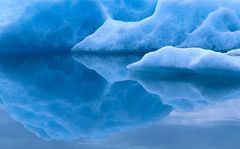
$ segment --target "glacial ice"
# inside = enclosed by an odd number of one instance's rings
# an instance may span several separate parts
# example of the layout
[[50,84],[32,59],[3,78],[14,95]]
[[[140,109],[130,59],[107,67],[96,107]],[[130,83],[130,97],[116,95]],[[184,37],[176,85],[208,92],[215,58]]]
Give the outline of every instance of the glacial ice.
[[239,16],[240,10],[238,5],[239,1],[231,0],[225,0],[221,1],[215,0],[211,1],[203,0],[186,0],[182,1],[174,0],[159,0],[155,12],[152,16],[148,17],[143,20],[136,22],[125,22],[109,18],[101,27],[96,30],[96,32],[86,38],[75,46],[72,50],[81,52],[86,51],[104,52],[108,51],[112,52],[147,51],[156,50],[164,46],[169,46],[167,45],[182,47],[196,47],[205,48],[217,51],[228,51],[233,48],[237,48],[240,46],[239,33]]
[[115,20],[119,20],[127,22],[134,21],[138,21],[145,18],[150,16],[154,13],[156,6],[158,0],[99,0],[102,1],[102,2],[106,9],[108,14],[111,18]]
[[98,1],[92,0],[28,0],[30,1],[23,0],[16,1],[0,0],[0,48],[1,48],[0,52],[37,52],[66,50],[70,51],[71,47],[83,39],[97,30],[109,16],[115,19],[127,21],[138,21],[153,14],[156,6],[157,0],[140,0],[142,1],[136,0],[131,1],[123,0],[100,0]]
[[227,8],[219,8],[219,9],[209,14],[209,15],[199,27],[194,31],[188,35],[186,39],[181,45],[181,47],[199,47],[207,49],[211,49],[221,51],[229,50],[240,47],[240,22],[239,17],[237,13],[231,9]]
[[40,51],[69,50],[81,52],[84,51],[113,52],[134,52],[138,51],[143,52],[155,50],[165,46],[190,47],[198,47],[218,51],[228,51],[232,49],[240,48],[239,37],[240,22],[239,17],[240,11],[239,0],[214,0],[210,1],[204,0],[183,0],[185,1],[175,0],[101,0],[97,1],[91,0],[78,0],[74,1],[60,0],[31,0],[27,1],[23,0],[17,1],[0,0],[0,45],[1,51],[16,50],[11,52],[29,50],[26,52],[31,52]]
[[231,56],[227,54],[198,48],[178,48],[167,46],[169,47],[164,47],[157,51],[146,54],[141,60],[135,63],[128,65],[127,67],[132,70],[141,72],[158,74],[159,73],[170,73],[168,74],[175,73],[194,73],[210,75],[236,76],[240,75],[240,57],[236,56]]
[[232,50],[226,53],[227,55],[234,56],[240,56],[240,49],[235,49],[233,50]]
[[[145,125],[168,116],[173,111],[192,111],[202,106],[211,105],[223,100],[238,99],[240,95],[240,9],[239,0],[129,0],[22,0],[15,1],[6,0],[0,0],[0,56],[5,55],[1,52],[11,53],[38,52],[60,51],[68,52],[72,48],[72,52],[77,52],[81,54],[73,58],[57,56],[51,57],[14,57],[10,59],[0,59],[0,108],[5,109],[8,114],[38,136],[47,140],[72,140],[81,137],[99,137],[115,131],[120,131]],[[127,52],[120,55],[101,55],[101,53]],[[101,52],[94,55],[81,55],[82,53]],[[138,61],[144,52],[151,52]]]
[[8,2],[8,0],[1,0],[1,8],[3,7],[2,13],[0,17],[3,22],[0,27],[0,46],[1,50],[10,50],[14,49],[15,51],[20,50],[29,49],[28,53],[37,49],[44,50],[51,50],[55,49],[60,50],[66,48],[70,49],[74,44],[80,41],[90,34],[94,32],[104,21],[106,17],[100,5],[94,1],[90,0],[79,0],[75,1],[61,0],[56,0],[52,1],[48,0],[40,1],[42,0],[32,0],[28,1],[22,0],[19,2]]

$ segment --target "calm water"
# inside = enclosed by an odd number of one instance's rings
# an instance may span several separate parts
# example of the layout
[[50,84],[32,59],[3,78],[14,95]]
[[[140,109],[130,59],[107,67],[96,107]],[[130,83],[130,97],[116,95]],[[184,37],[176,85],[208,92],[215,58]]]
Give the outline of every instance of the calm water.
[[127,65],[140,59],[141,55],[62,55],[57,56],[28,56],[0,58],[0,90],[1,94],[0,109],[0,148],[7,149],[51,149],[55,148],[64,149],[87,149],[104,148],[115,149],[129,148],[144,149],[150,148],[173,149],[186,148],[193,149],[240,149],[239,139],[240,123],[240,78],[227,78],[212,76],[199,76],[191,74],[152,74],[134,73],[125,69]]

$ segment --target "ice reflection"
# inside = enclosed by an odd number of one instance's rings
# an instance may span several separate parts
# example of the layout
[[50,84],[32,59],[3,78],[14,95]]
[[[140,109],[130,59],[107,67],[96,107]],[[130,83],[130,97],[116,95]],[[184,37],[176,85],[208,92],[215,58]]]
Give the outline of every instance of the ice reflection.
[[135,75],[135,79],[142,85],[143,85],[146,90],[150,92],[158,95],[167,103],[182,111],[192,111],[196,106],[196,108],[210,104],[213,104],[217,102],[221,102],[225,100],[236,99],[240,99],[240,78],[234,78],[213,76],[193,75],[178,75],[172,76],[163,75],[156,78],[147,77],[140,74]]
[[[240,118],[238,110],[239,106],[240,90],[240,78],[234,78],[193,75],[172,75],[164,74],[156,76],[137,73],[133,73],[126,69],[126,66],[141,56],[83,56],[73,58],[68,56],[44,56],[40,57],[35,56],[10,59],[1,59],[0,66],[0,85],[1,101],[0,107],[6,110],[11,117],[23,124],[26,128],[40,137],[47,140],[74,140],[78,138],[91,138],[106,137],[110,134],[140,127],[147,126],[153,122],[186,123],[190,125],[201,122],[208,123],[215,121],[236,120]],[[164,121],[160,120],[165,117]]]
[[[126,69],[125,68],[127,64],[134,60],[140,58],[138,57],[128,56],[128,58],[119,56],[107,56],[103,57],[99,56],[89,56],[84,55],[76,58],[77,60],[81,62],[88,67],[100,73],[105,78],[113,83],[116,75],[118,80],[130,79],[136,81],[140,84],[149,92],[153,94],[159,95],[163,102],[174,107],[174,112],[171,113],[170,120],[175,122],[180,123],[181,121],[186,122],[191,125],[200,122],[208,123],[214,121],[216,122],[230,120],[237,120],[240,118],[239,113],[235,110],[239,108],[240,90],[240,77],[232,77],[210,76],[205,75],[185,74],[169,74],[165,73],[161,74],[148,74],[141,72],[132,72]],[[228,112],[229,110],[230,114],[223,114]],[[120,74],[127,74],[125,76]],[[208,116],[205,115],[209,112]]]
[[102,76],[107,80],[112,83],[116,81],[121,81],[130,79],[130,73],[126,66],[132,63],[141,59],[142,55],[126,55],[128,54],[124,55],[79,55],[74,55],[74,57],[77,61],[81,63],[90,69],[92,69],[99,73]]
[[70,57],[66,56],[57,56],[53,57],[27,57],[15,58],[14,61],[7,59],[1,59],[0,69],[1,71],[0,75],[1,79],[0,84],[0,89],[3,107],[9,114],[13,118],[23,124],[26,128],[40,137],[49,140],[72,140],[81,137],[101,137],[113,132],[125,130],[131,128],[139,127],[160,119],[169,115],[172,110],[171,106],[163,104],[159,96],[149,93],[140,85],[135,81],[122,81],[109,84],[104,78],[94,71],[87,68]]

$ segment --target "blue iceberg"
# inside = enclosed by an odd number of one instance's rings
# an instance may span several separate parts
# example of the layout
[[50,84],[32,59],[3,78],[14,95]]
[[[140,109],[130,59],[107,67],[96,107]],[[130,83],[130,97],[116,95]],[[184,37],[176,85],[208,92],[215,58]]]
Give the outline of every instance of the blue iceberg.
[[105,23],[92,34],[87,37],[82,41],[73,47],[73,51],[82,52],[123,52],[146,52],[158,49],[165,46],[190,47],[197,47],[209,49],[216,51],[228,51],[234,48],[239,48],[240,46],[239,34],[240,24],[239,17],[240,9],[237,1],[231,0],[215,1],[190,0],[186,1],[166,0],[159,0],[153,15],[137,22],[126,22],[110,18],[105,21]]
[[225,8],[219,8],[219,9],[209,14],[209,15],[199,27],[188,35],[184,42],[181,45],[181,47],[198,47],[220,51],[226,51],[240,47],[240,39],[239,41],[240,33],[240,22],[239,17],[237,12],[232,10],[233,9]]
[[1,8],[0,13],[0,44],[1,52],[16,52],[20,53],[29,52],[49,52],[53,51],[62,52],[70,51],[70,48],[89,35],[93,33],[104,23],[107,18],[111,18],[126,21],[138,21],[153,14],[158,0],[152,0],[148,1],[144,0],[133,1],[121,0],[123,1],[113,0],[109,1],[105,0],[96,1],[92,0],[39,0],[34,0],[24,1],[26,0],[14,1],[2,0],[0,3]]
[[140,20],[150,16],[154,13],[156,6],[158,0],[100,0],[99,2],[103,1],[102,2],[103,6],[105,6],[105,9],[108,16],[115,20],[119,20],[127,22],[140,21]]
[[12,1],[2,0],[0,3],[1,7],[0,14],[0,45],[1,51],[6,53],[17,52],[21,53],[25,52],[68,51],[72,48],[73,52],[92,52],[143,52],[156,50],[165,46],[190,47],[197,47],[219,51],[228,51],[236,48],[240,48],[239,37],[239,15],[240,11],[238,1],[232,0],[214,1],[188,0],[183,1],[173,0],[133,0],[129,1],[125,0],[101,0],[97,1],[91,0],[78,0],[74,1],[60,0],[56,0],[52,1],[48,0]]
[[[0,4],[3,3],[1,6],[2,11],[0,16],[3,23],[0,26],[0,44],[1,52],[21,52],[39,52],[64,51],[68,51],[75,44],[94,32],[96,29],[102,25],[106,17],[104,12],[100,4],[94,1],[90,0],[79,0],[75,1],[61,0],[56,0],[52,1],[48,0],[40,1],[42,0],[32,0],[28,1],[22,0],[19,2],[4,1],[3,0]],[[12,10],[16,8],[16,12]]]
[[[151,52],[147,54],[139,61],[134,63],[127,66],[130,70],[146,73],[160,74],[163,73],[192,73],[209,75],[232,76],[239,76],[240,72],[240,57],[236,56],[231,56],[230,51],[228,54],[224,53],[216,52],[209,50],[197,48],[182,48],[168,47],[164,47],[155,52]],[[236,50],[235,53],[236,55]]]

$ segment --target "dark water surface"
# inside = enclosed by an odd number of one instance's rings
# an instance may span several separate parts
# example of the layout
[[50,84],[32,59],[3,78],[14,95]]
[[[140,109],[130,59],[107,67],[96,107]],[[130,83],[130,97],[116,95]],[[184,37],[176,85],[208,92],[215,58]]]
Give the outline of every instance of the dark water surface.
[[191,74],[153,74],[133,73],[126,69],[127,65],[140,59],[142,55],[84,55],[33,56],[7,57],[0,59],[0,91],[1,95],[0,110],[0,149],[40,149],[44,148],[49,149],[57,148],[62,149],[92,148],[115,149],[129,148],[143,149],[147,148],[176,149],[182,148],[191,149],[239,149],[240,125],[239,121],[240,115],[240,79],[231,77],[199,76]]

